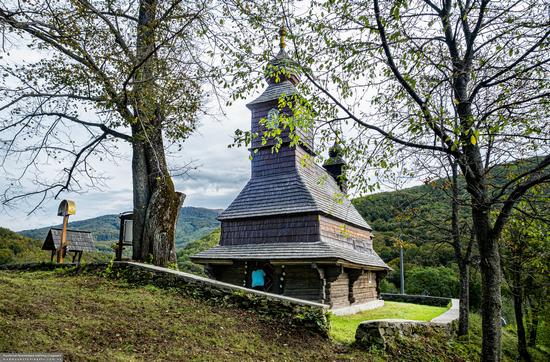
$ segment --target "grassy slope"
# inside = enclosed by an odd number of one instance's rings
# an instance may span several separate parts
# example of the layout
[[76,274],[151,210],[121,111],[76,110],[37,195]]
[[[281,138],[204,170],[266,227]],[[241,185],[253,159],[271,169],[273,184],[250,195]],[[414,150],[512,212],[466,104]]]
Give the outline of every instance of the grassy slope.
[[284,326],[263,321],[255,314],[231,308],[220,308],[180,296],[174,292],[161,290],[151,287],[134,287],[118,281],[108,281],[98,277],[86,276],[68,276],[53,272],[22,273],[18,272],[0,272],[0,352],[63,352],[68,360],[116,361],[143,360],[152,361],[223,360],[335,360],[341,356],[337,348],[321,338],[290,330]]
[[[138,287],[119,281],[108,280],[95,276],[70,276],[61,272],[16,272],[0,271],[0,352],[62,352],[68,361],[185,361],[189,360],[212,361],[272,361],[334,361],[338,360],[369,361],[479,361],[480,337],[480,320],[476,315],[472,316],[472,336],[461,342],[435,337],[404,340],[389,346],[386,352],[377,350],[367,351],[359,350],[348,344],[339,345],[317,336],[291,329],[284,325],[263,320],[256,314],[238,309],[224,308],[181,296],[174,291],[161,290],[150,286]],[[513,330],[507,328],[503,337],[506,362],[516,357]],[[428,320],[428,315],[412,307],[413,314]],[[533,355],[535,361],[547,361],[549,356],[540,354]],[[405,308],[392,302],[397,309]]]
[[331,319],[331,337],[338,342],[351,343],[354,341],[356,327],[363,321],[379,319],[405,319],[423,321],[428,321],[445,312],[448,308],[393,302],[386,302],[383,307],[347,316],[333,316]]

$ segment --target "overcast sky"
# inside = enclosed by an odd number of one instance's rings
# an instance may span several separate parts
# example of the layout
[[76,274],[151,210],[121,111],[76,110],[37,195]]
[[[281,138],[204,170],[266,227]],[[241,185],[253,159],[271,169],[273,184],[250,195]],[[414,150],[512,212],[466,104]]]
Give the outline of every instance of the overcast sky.
[[[226,208],[249,179],[250,171],[248,152],[245,148],[229,148],[235,128],[250,129],[250,112],[245,106],[245,102],[240,102],[224,110],[227,116],[217,116],[218,120],[207,118],[202,119],[198,131],[187,140],[182,151],[172,153],[169,157],[169,162],[175,166],[187,164],[190,160],[198,168],[188,177],[175,177],[176,188],[188,195],[183,206],[195,206],[211,208]],[[75,200],[77,207],[77,214],[70,220],[80,220],[102,215],[132,210],[132,187],[129,148],[120,150],[125,155],[117,162],[102,162],[101,167],[109,178],[107,187],[100,191],[90,190],[81,194],[65,194],[61,197]],[[49,200],[43,208],[31,215],[26,215],[33,206],[22,202],[16,209],[0,209],[0,226],[18,230],[48,226],[59,223],[62,219],[56,216],[59,200]],[[0,171],[0,177],[5,178],[4,171]]]
[[[169,165],[173,167],[181,166],[192,162],[196,169],[187,177],[175,177],[176,189],[188,195],[183,206],[190,206],[225,209],[244,186],[250,176],[249,152],[244,148],[228,148],[236,129],[249,130],[251,113],[244,105],[258,96],[268,84],[264,84],[261,89],[244,100],[222,110],[224,115],[202,118],[198,130],[185,142],[182,151],[172,152],[168,155]],[[76,194],[63,194],[59,197],[76,201],[76,215],[71,217],[71,221],[86,219],[107,214],[116,214],[132,210],[131,146],[123,142],[118,142],[120,156],[116,162],[105,161],[93,165],[108,178],[101,190],[92,189],[84,187],[84,192]],[[40,209],[28,215],[37,203],[36,199],[28,201],[18,201],[16,208],[0,208],[0,225],[16,231],[60,224],[61,218],[56,215],[59,200],[48,199]],[[16,177],[27,165],[12,156],[0,171],[0,191],[5,190],[9,177]],[[44,57],[20,44],[14,44],[8,61],[16,63],[35,60]],[[57,164],[48,159],[45,166],[38,171],[40,178],[54,179],[60,167],[68,167],[64,164]],[[80,139],[85,131],[77,126],[72,129],[68,126],[64,129],[67,139],[76,140]],[[84,118],[95,122],[95,114],[91,111],[84,114]],[[32,176],[24,181],[31,185]],[[36,184],[28,190],[37,190]],[[215,112],[217,107],[212,107]]]

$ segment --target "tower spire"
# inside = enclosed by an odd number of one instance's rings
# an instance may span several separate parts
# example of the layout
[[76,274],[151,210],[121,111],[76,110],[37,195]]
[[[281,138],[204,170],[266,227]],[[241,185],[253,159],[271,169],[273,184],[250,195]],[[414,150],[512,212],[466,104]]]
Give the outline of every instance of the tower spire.
[[279,45],[281,50],[282,50],[286,47],[286,43],[285,40],[287,34],[287,30],[283,18],[279,31]]

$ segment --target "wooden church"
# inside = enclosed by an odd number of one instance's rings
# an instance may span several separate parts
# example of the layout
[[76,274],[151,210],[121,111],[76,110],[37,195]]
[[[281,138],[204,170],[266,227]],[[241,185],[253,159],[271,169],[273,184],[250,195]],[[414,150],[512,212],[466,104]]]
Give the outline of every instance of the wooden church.
[[[265,280],[261,290],[291,297],[328,304],[333,308],[338,308],[359,305],[378,299],[380,281],[389,268],[373,249],[371,228],[345,196],[345,178],[342,172],[345,165],[337,145],[330,149],[329,159],[323,167],[311,162],[304,162],[306,155],[313,155],[313,130],[301,133],[302,144],[290,147],[288,133],[283,133],[283,143],[278,152],[272,151],[273,141],[262,144],[261,136],[252,141],[251,178],[239,195],[219,217],[221,224],[220,245],[192,256],[192,261],[203,264],[211,277],[221,281],[252,288],[252,273],[262,269]],[[282,30],[280,52],[268,63],[268,69],[283,69],[280,73],[266,76],[268,87],[259,97],[246,106],[252,111],[251,130],[261,135],[263,128],[259,121],[278,113],[279,98],[298,94],[296,88],[300,80],[299,74],[284,49],[284,30]]]

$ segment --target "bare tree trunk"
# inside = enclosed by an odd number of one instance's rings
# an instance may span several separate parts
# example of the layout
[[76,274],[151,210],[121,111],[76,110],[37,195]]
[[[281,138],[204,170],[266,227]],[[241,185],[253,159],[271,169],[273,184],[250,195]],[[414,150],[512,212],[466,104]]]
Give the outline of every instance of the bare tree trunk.
[[459,315],[458,336],[468,335],[469,325],[469,267],[468,263],[459,262],[460,285],[459,298]]
[[[529,335],[528,344],[531,347],[535,347],[536,345],[538,325],[539,325],[539,304],[534,299],[534,297],[530,297],[528,292],[526,297],[528,304],[527,323],[527,327]],[[528,288],[534,287],[529,282],[526,290],[532,290]]]
[[[517,332],[518,346],[518,350],[520,358],[525,361],[531,361],[531,359],[527,349],[526,333],[525,332],[523,316],[523,295],[521,283],[520,267],[518,261],[512,263],[512,274],[513,272],[512,281],[513,285],[512,286],[513,296],[514,310],[516,322]],[[513,256],[514,259],[517,256]]]
[[457,75],[454,84],[454,92],[459,102],[456,107],[460,125],[463,129],[461,142],[463,145],[464,155],[457,159],[465,177],[468,192],[471,196],[472,223],[480,254],[480,267],[482,279],[482,303],[481,307],[482,323],[482,348],[481,361],[486,362],[498,362],[501,358],[501,271],[498,241],[493,232],[490,221],[491,204],[488,200],[488,194],[486,175],[482,160],[481,152],[478,145],[471,142],[470,136],[466,130],[470,129],[474,119],[471,103],[468,96],[469,71],[472,63],[455,64]]
[[528,329],[529,335],[529,340],[528,342],[530,347],[535,347],[536,345],[537,336],[538,324],[538,314],[534,313],[531,314],[533,314],[529,319]]
[[458,172],[458,166],[457,162],[449,157],[452,173],[452,195],[451,206],[452,216],[451,220],[453,245],[455,254],[455,258],[459,267],[460,286],[459,297],[459,317],[458,336],[468,335],[469,323],[469,276],[468,267],[471,247],[469,246],[465,252],[462,251],[461,234],[459,224],[459,197]]

